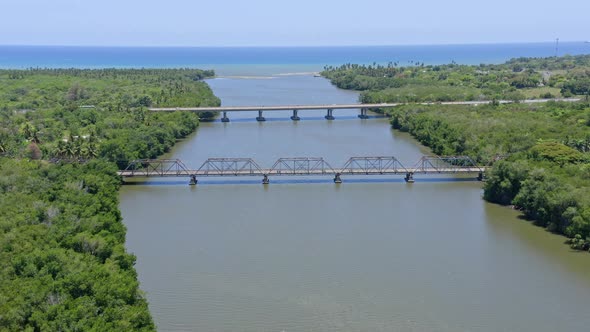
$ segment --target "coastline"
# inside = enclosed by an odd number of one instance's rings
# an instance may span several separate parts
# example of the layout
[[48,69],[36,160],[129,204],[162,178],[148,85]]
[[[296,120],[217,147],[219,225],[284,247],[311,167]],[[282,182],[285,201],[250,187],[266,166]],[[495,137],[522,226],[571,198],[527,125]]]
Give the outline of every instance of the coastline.
[[[428,64],[443,64],[453,62],[460,64],[499,63],[518,57],[537,57],[554,56],[555,50],[553,42],[540,43],[468,44],[436,45],[368,46],[296,47],[103,47],[63,46],[0,46],[0,69],[53,68],[194,68],[214,69],[219,75],[232,76],[254,76],[300,72],[319,72],[327,65],[340,65],[344,63],[373,64],[386,64],[391,61],[404,65],[416,61]],[[579,42],[560,42],[560,55],[573,55],[590,53],[590,44]]]

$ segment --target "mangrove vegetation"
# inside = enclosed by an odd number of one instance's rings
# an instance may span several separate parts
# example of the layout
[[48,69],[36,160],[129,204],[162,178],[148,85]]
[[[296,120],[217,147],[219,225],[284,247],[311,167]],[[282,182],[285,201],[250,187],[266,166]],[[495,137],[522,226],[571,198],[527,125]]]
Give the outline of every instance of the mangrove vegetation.
[[154,158],[168,151],[175,143],[195,130],[200,120],[194,113],[149,113],[147,106],[217,106],[221,103],[201,79],[212,76],[214,72],[191,69],[109,69],[93,70],[67,69],[0,70],[0,281],[0,328],[12,331],[104,331],[155,330],[144,295],[140,292],[134,265],[135,257],[125,251],[125,230],[118,207],[118,190],[120,181],[115,172],[133,159]]
[[361,90],[360,101],[367,103],[396,102],[427,102],[494,100],[506,100],[519,101],[525,99],[567,97],[578,95],[588,96],[590,92],[590,55],[546,58],[523,58],[513,59],[503,64],[460,65],[455,63],[443,65],[428,65],[418,62],[412,62],[407,66],[401,66],[396,62],[391,62],[386,65],[378,64],[367,65],[347,64],[338,67],[326,66],[322,74],[340,88]]
[[[484,165],[491,165],[484,187],[484,198],[491,202],[513,206],[522,211],[524,217],[551,231],[566,235],[573,249],[590,250],[590,104],[587,99],[590,92],[590,55],[543,58],[521,58],[511,60],[503,64],[471,66],[454,64],[429,66],[419,63],[400,68],[395,62],[387,65],[344,65],[338,68],[327,67],[323,74],[339,87],[361,90],[360,101],[373,103],[388,102],[429,102],[463,100],[491,100],[490,104],[477,106],[455,105],[422,105],[410,104],[383,111],[390,115],[393,128],[410,133],[437,155],[467,155]],[[551,98],[555,97],[577,97],[582,99],[577,103],[552,101],[542,104],[517,103],[526,98]],[[513,104],[497,104],[495,100],[513,100]]]

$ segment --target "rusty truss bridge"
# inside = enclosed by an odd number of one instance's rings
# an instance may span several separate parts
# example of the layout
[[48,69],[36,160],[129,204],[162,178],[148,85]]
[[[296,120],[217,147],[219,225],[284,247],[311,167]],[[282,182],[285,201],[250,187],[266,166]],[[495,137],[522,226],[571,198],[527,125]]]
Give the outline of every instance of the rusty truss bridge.
[[411,167],[406,167],[394,156],[377,156],[375,157],[350,157],[341,168],[334,168],[322,158],[312,157],[279,158],[270,168],[263,168],[251,158],[208,158],[198,169],[193,169],[187,166],[179,159],[163,159],[151,160],[145,159],[132,161],[125,169],[117,172],[123,179],[133,177],[188,177],[191,185],[196,185],[199,177],[260,176],[263,184],[268,184],[270,176],[310,176],[314,175],[333,176],[334,183],[342,183],[342,176],[387,175],[403,175],[406,182],[414,182],[414,174],[423,174],[427,175],[440,174],[473,175],[479,180],[483,180],[486,167],[479,166],[468,156],[424,156]]

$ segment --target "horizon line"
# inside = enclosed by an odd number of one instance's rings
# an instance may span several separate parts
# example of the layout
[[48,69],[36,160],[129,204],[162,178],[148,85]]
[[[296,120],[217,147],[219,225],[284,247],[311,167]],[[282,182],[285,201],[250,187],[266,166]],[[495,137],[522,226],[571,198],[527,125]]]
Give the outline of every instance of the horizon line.
[[[524,44],[550,44],[555,43],[555,39],[551,41],[523,41],[501,42],[477,42],[455,43],[440,43],[392,44],[352,44],[330,45],[219,45],[215,46],[211,45],[204,46],[182,45],[100,45],[84,44],[80,45],[68,44],[0,44],[0,47],[71,47],[114,48],[317,48],[360,47],[388,47],[395,46],[399,47],[412,46],[450,46],[473,45],[501,45]],[[589,43],[585,40],[560,40],[559,43]]]

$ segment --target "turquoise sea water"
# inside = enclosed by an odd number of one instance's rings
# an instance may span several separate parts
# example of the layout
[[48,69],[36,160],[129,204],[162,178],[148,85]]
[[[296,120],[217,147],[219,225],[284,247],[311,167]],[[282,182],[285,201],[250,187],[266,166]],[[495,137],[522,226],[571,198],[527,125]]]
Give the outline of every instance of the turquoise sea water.
[[[130,68],[160,68],[185,67],[213,69],[221,76],[255,76],[313,72],[320,71],[326,65],[339,65],[345,63],[358,63],[362,64],[396,62],[400,65],[408,65],[410,61],[437,64],[455,62],[463,64],[500,63],[515,57],[540,57],[555,56],[555,43],[539,43],[485,44],[455,45],[372,46],[316,47],[121,47],[77,47],[55,46],[0,46],[0,68],[27,68],[31,67],[72,68]],[[573,55],[590,53],[590,43],[578,42],[561,42],[559,46],[558,55],[568,54]]]

